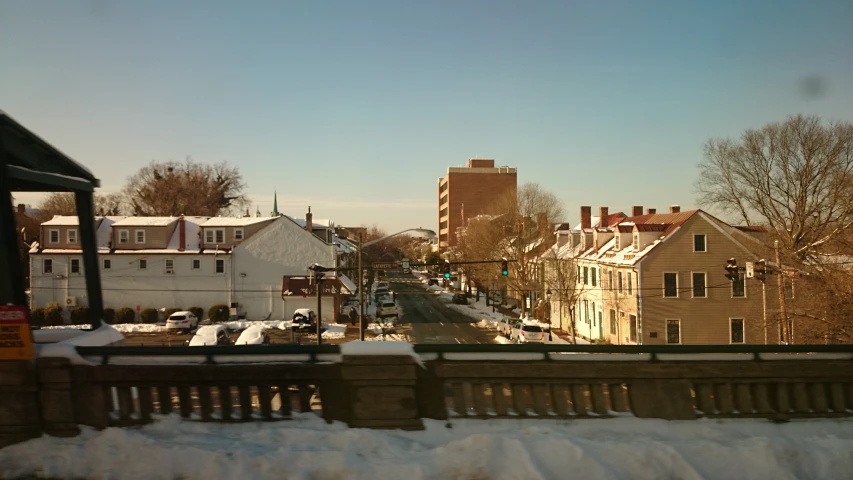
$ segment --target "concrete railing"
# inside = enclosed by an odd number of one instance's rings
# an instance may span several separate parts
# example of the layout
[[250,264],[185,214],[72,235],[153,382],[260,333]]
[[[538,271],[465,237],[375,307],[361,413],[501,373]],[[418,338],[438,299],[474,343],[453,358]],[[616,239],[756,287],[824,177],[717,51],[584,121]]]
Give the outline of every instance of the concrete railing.
[[422,418],[603,418],[622,415],[679,420],[707,417],[753,417],[784,421],[791,418],[853,416],[853,347],[741,348],[716,347],[662,348],[658,347],[502,346],[418,345],[408,354],[390,350],[384,354],[350,354],[332,345],[295,347],[79,347],[80,358],[41,358],[34,362],[15,361],[0,362],[0,446],[43,434],[76,436],[80,424],[100,428],[146,424],[157,414],[176,413],[189,420],[226,422],[287,420],[296,412],[314,411],[330,422],[339,421],[354,427],[423,429]]

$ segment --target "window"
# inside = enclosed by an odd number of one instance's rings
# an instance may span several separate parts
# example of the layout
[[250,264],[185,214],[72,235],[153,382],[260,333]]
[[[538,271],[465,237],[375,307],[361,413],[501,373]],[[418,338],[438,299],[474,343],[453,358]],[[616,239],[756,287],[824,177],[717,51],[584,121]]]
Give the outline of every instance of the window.
[[609,316],[610,314],[610,334],[613,335],[617,335],[617,321],[616,312],[614,309],[610,309]]
[[217,229],[219,230],[215,230],[215,243],[220,244],[224,243],[225,234],[225,230]]
[[617,231],[614,236],[615,238],[615,250],[619,250],[621,249],[620,242],[621,244],[620,239],[621,236],[619,232]]
[[440,205],[443,205],[447,203],[448,201],[448,197],[449,196],[445,195],[441,197],[440,201]]
[[618,272],[617,283],[617,290],[620,295],[623,291],[623,272],[619,271],[621,272]]
[[69,229],[67,232],[67,243],[70,244],[76,244],[77,242],[77,229]]
[[147,259],[140,259],[138,263],[139,267],[139,269],[147,269]]
[[172,259],[166,259],[165,262],[165,269],[166,273],[173,273],[174,271],[174,260]]
[[242,228],[236,228],[234,231],[234,240],[237,241],[242,241],[243,239],[244,232]]
[[440,218],[447,216],[448,210],[447,208],[444,208],[440,210]]
[[215,262],[215,273],[224,273],[224,260],[222,259],[216,259]]
[[664,297],[678,297],[678,274],[673,272],[664,273]]
[[124,244],[129,243],[129,231],[127,230],[119,230],[119,242],[120,244]]
[[731,343],[734,344],[744,343],[744,319],[740,318],[731,318],[730,321],[731,339]]
[[106,269],[111,269],[111,260],[109,259],[104,259],[103,264],[103,268]]
[[702,234],[694,234],[694,252],[706,252],[706,235]]
[[613,273],[612,269],[607,271],[608,275],[608,290],[612,291],[614,286],[613,283]]
[[446,229],[448,226],[448,222],[445,220],[440,223],[440,229]]
[[745,276],[740,274],[737,278],[732,280],[732,297],[745,297]]
[[210,229],[206,229],[208,230],[205,230],[205,243],[211,244],[214,243],[214,231]]
[[596,276],[597,269],[593,267],[592,269],[591,267],[591,282],[592,286],[597,286],[597,274]]
[[692,272],[692,282],[693,298],[704,298],[707,296],[706,289],[706,273],[702,272]]
[[584,300],[584,317],[585,323],[589,324],[590,323],[589,314],[589,305],[587,300]]
[[198,270],[201,268],[201,264],[199,259],[193,259],[192,262],[192,269],[194,270]]
[[591,302],[592,320],[592,326],[595,327],[596,325],[596,320],[595,322],[596,316],[596,309],[595,302]]
[[667,344],[681,344],[680,325],[680,320],[671,320],[667,319],[666,322],[666,336]]
[[52,259],[44,259],[43,262],[43,273],[52,273]]
[[80,272],[80,260],[78,259],[71,259],[70,268],[70,272],[79,274]]
[[589,267],[583,267],[583,281],[584,285],[588,285],[589,283]]
[[146,241],[146,234],[145,230],[137,229],[139,230],[135,230],[135,243],[138,244],[144,244]]
[[639,233],[634,233],[633,236],[633,244],[632,246],[634,251],[639,251],[639,244],[640,246],[639,237]]
[[633,288],[632,273],[627,271],[626,275],[627,293],[627,295],[633,295]]
[[59,230],[49,230],[49,243],[56,244],[60,242],[60,234]]
[[638,323],[636,315],[629,315],[630,342],[638,343]]
[[599,325],[602,325],[603,327],[603,313],[600,309],[598,312],[598,319]]

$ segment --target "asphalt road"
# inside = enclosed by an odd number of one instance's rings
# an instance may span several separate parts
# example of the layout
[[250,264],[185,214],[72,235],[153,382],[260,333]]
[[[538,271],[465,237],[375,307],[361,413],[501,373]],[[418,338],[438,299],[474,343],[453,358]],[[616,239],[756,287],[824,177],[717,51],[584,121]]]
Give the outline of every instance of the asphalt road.
[[411,335],[415,343],[453,343],[462,344],[485,343],[494,343],[495,332],[479,328],[473,324],[478,321],[452,310],[434,294],[425,290],[422,283],[412,275],[393,272],[388,272],[387,279],[392,285],[391,290],[397,293],[396,300],[404,312],[400,322],[411,327]]

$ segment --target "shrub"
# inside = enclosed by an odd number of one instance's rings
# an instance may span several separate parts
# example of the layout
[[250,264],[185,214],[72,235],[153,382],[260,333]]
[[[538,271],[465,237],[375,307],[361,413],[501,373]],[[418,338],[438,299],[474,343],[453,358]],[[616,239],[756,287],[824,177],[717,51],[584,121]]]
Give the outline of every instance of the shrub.
[[116,311],[115,319],[117,324],[134,323],[135,319],[135,314],[134,310],[128,307],[123,307]]
[[150,308],[146,308],[141,311],[140,315],[142,323],[153,324],[157,323],[159,316],[157,310]]
[[72,324],[79,325],[87,323],[89,320],[88,316],[89,310],[87,307],[79,306],[72,309],[70,315]]
[[200,307],[196,306],[192,306],[194,307],[189,307],[187,310],[193,313],[199,321],[203,320],[204,316],[204,309]]
[[30,321],[31,325],[36,326],[46,326],[45,313],[45,308],[35,308],[30,311]]
[[164,310],[164,315],[167,320],[173,313],[184,310],[180,308],[168,308]]
[[213,323],[223,322],[227,321],[230,317],[230,309],[226,305],[222,304],[218,304],[211,307],[208,311],[208,317]]
[[45,325],[55,326],[56,325],[60,325],[63,323],[62,314],[62,307],[55,303],[51,303],[44,310]]
[[593,339],[591,343],[591,344],[604,345],[610,345],[611,343],[610,339],[608,338],[600,338],[598,339]]
[[116,313],[115,309],[111,308],[106,308],[104,309],[103,318],[104,316],[103,321],[108,324],[114,324],[116,319]]

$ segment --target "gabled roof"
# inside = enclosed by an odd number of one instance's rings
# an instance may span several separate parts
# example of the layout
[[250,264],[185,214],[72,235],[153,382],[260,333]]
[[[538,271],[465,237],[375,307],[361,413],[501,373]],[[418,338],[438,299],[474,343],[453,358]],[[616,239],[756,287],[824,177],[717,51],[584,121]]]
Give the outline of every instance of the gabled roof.
[[252,225],[274,220],[278,217],[211,217],[200,226],[205,227],[224,227],[228,226],[233,227],[238,227]]
[[134,216],[130,217],[126,217],[123,219],[112,224],[117,227],[127,226],[142,227],[151,226],[149,227],[160,226],[167,226],[180,218],[178,217],[153,217]]
[[[75,215],[55,215],[54,217],[40,225],[44,226],[79,226],[79,217]],[[95,217],[96,222],[101,217]]]
[[639,232],[662,232],[669,228],[669,225],[665,224],[635,224],[633,228]]
[[[600,217],[596,216],[592,216],[590,220],[590,228],[597,228],[602,226],[607,227],[613,226],[623,221],[627,218],[625,214],[621,212],[617,212],[608,215],[602,225],[600,221]],[[581,225],[579,224],[572,229],[575,231],[581,231]]]

